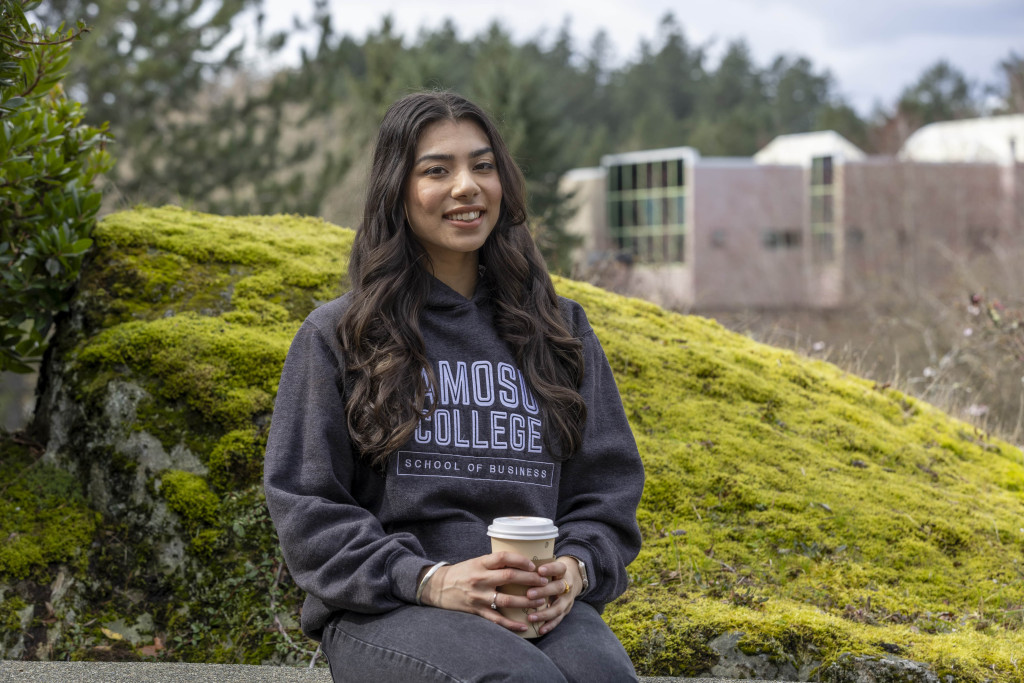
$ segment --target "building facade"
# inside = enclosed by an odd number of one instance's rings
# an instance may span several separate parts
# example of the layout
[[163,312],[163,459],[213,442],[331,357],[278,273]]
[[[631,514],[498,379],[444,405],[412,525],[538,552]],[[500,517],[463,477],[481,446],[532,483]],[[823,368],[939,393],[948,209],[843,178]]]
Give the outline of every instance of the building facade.
[[[998,117],[995,134],[980,124],[975,131],[986,131],[986,145],[964,142],[935,149],[927,140],[943,140],[927,127],[919,131],[924,141],[911,137],[898,157],[870,157],[833,131],[781,136],[751,158],[707,158],[688,146],[604,156],[598,168],[573,170],[562,179],[563,190],[572,191],[579,210],[568,228],[582,239],[574,257],[578,275],[677,310],[719,310],[733,308],[833,308],[856,300],[867,288],[889,278],[911,278],[923,286],[948,269],[951,256],[1018,246],[1024,241],[1024,145],[1015,143],[1017,131],[1024,142],[1024,116]],[[1006,138],[1003,157],[992,157],[1001,135]]]

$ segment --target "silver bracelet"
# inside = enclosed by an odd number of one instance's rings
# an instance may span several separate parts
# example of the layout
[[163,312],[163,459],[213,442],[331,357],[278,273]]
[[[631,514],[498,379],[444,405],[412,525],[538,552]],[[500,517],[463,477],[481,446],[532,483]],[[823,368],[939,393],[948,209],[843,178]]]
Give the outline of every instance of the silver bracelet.
[[440,561],[433,565],[426,573],[419,583],[416,591],[415,598],[416,604],[422,606],[421,598],[423,590],[429,580],[438,569],[449,564],[447,561]]

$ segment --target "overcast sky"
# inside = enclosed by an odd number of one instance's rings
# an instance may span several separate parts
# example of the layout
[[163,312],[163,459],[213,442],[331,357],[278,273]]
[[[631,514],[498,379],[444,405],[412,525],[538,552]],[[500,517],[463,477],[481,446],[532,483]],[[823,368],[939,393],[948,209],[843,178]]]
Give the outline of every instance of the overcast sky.
[[[391,13],[400,32],[411,38],[422,27],[436,28],[448,16],[458,25],[463,40],[483,31],[494,18],[500,20],[519,41],[539,35],[552,38],[567,17],[578,49],[584,50],[597,30],[604,28],[611,38],[619,65],[635,56],[640,38],[654,39],[660,18],[671,10],[691,44],[710,44],[713,59],[729,41],[742,37],[748,42],[759,65],[764,66],[778,54],[809,56],[817,70],[830,69],[844,97],[864,115],[878,102],[890,105],[902,88],[916,80],[925,68],[943,57],[980,83],[996,81],[995,65],[1012,50],[1024,57],[1024,0],[519,0],[499,2],[488,0],[329,0],[336,30],[358,37],[379,26],[383,15]],[[270,29],[287,27],[296,9],[307,15],[312,0],[265,0]]]

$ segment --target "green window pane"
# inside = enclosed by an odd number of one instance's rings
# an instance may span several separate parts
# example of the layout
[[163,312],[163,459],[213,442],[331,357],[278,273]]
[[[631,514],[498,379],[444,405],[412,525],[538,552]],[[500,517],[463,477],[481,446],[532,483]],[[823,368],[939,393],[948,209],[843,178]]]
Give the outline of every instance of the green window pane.
[[823,232],[813,234],[814,255],[818,260],[827,261],[832,261],[835,257],[835,252],[834,237],[832,232]]
[[811,183],[812,186],[831,186],[833,183],[833,158],[830,156],[812,158]]
[[834,205],[833,200],[833,195],[829,194],[811,195],[811,222],[820,224],[823,223],[832,223],[834,219],[833,209]]

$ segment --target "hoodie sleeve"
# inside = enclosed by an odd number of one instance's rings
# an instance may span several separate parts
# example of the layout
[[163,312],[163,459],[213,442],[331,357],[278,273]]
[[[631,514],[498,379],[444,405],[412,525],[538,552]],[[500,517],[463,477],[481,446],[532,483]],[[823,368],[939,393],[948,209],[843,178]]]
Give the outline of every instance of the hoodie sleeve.
[[556,545],[556,555],[573,555],[584,561],[588,569],[590,587],[579,599],[600,609],[625,591],[628,583],[627,566],[639,552],[642,540],[635,515],[645,482],[643,466],[607,359],[581,308],[577,304],[575,314],[577,333],[584,345],[585,375],[580,391],[588,409],[582,449],[561,467],[558,513],[559,541]]
[[274,409],[264,465],[264,483],[267,502],[288,568],[298,586],[330,607],[368,613],[383,612],[414,601],[417,576],[423,566],[430,563],[417,539],[409,533],[386,534],[377,517],[358,504],[352,492],[356,458],[348,435],[343,402],[343,367],[340,348],[333,334],[327,336],[308,318],[294,338],[284,365]]

